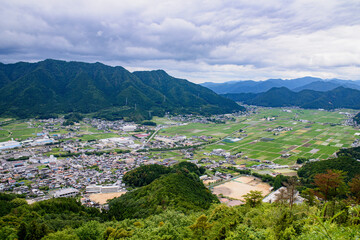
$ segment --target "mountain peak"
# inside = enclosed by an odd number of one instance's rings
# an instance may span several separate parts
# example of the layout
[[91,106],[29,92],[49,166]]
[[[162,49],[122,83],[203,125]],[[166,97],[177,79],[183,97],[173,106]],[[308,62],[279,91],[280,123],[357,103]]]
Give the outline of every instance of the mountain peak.
[[149,118],[149,110],[154,115],[162,116],[165,112],[176,113],[193,113],[220,114],[243,110],[245,109],[232,101],[218,95],[206,88],[196,84],[169,76],[164,70],[137,72],[131,73],[121,67],[112,67],[99,63],[69,62],[51,59],[47,59],[38,63],[26,64],[6,64],[1,66],[3,71],[0,77],[0,115],[16,116],[22,118],[32,117],[41,115],[72,112],[89,113],[98,113],[97,117],[114,118],[133,117],[135,121]]

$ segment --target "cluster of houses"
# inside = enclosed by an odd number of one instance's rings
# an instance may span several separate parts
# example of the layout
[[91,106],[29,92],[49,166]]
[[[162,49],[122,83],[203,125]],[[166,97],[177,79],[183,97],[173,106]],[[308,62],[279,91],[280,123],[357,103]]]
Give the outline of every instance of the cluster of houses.
[[56,197],[67,195],[82,193],[103,193],[125,191],[124,186],[121,180],[123,176],[126,172],[143,164],[158,164],[169,165],[169,161],[158,161],[150,160],[145,153],[140,153],[135,152],[131,153],[117,154],[89,155],[83,154],[78,156],[62,159],[58,159],[53,156],[48,157],[42,156],[30,157],[29,159],[20,161],[1,161],[0,170],[0,191],[11,191],[18,194],[24,194],[35,197],[42,197],[45,195],[50,195]]
[[215,123],[225,123],[225,122],[234,120],[235,117],[249,114],[249,112],[238,112],[230,114],[214,115],[209,117],[205,117],[203,116],[190,114],[184,115],[171,116],[167,115],[164,117],[166,117],[170,120],[179,122],[192,123],[200,123],[204,124]]
[[197,146],[203,144],[208,139],[203,140],[203,138],[194,138],[192,137],[188,138],[185,136],[181,135],[171,136],[158,135],[153,138],[153,141],[147,143],[148,148],[169,148],[186,147]]
[[279,126],[275,128],[268,128],[264,131],[271,132],[273,132],[275,135],[279,133],[293,130],[293,128],[289,127],[285,127]]

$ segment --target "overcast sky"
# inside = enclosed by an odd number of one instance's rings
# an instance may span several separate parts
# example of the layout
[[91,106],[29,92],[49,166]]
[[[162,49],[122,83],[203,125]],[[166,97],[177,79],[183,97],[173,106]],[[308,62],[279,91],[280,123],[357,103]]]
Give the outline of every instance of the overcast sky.
[[19,61],[39,61],[47,58],[91,62],[102,62],[113,66],[120,65],[131,71],[138,70],[163,69],[175,77],[184,78],[197,83],[208,81],[221,82],[232,80],[262,80],[270,78],[293,78],[307,76],[360,80],[360,0],[278,0],[239,0],[233,1],[201,0],[126,0],[2,0],[0,6],[0,62],[11,63]]

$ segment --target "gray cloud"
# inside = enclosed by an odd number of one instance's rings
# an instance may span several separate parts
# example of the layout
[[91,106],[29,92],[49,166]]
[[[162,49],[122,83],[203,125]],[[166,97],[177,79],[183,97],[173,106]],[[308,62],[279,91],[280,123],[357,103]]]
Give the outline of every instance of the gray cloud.
[[17,0],[3,0],[0,9],[2,20],[0,24],[0,61],[6,62],[42,60],[46,58],[87,61],[92,62],[99,61],[114,65],[121,65],[131,70],[146,69],[164,69],[177,77],[187,78],[194,82],[251,79],[259,80],[274,77],[290,78],[308,75],[329,78],[335,77],[360,80],[360,13],[360,2],[356,0],[317,0],[278,1],[262,0],[255,1],[179,0],[131,1],[107,0],[103,1],[87,0],[75,1]]

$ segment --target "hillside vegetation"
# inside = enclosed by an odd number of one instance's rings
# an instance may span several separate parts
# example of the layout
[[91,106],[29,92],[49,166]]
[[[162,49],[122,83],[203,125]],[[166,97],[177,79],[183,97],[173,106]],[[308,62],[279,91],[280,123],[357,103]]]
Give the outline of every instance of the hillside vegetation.
[[51,114],[60,114],[72,112],[89,113],[98,113],[94,116],[112,119],[120,119],[126,117],[139,121],[150,118],[155,115],[160,116],[167,112],[174,113],[188,113],[215,114],[228,113],[245,109],[230,100],[218,95],[206,88],[188,81],[172,77],[162,70],[146,72],[138,72],[132,73],[121,67],[112,67],[99,63],[68,62],[53,60],[47,60],[37,63],[27,63],[21,62],[14,64],[0,64],[0,116],[13,116],[21,118],[44,116]]
[[167,167],[160,165],[155,164],[151,165],[147,165],[141,166],[130,171],[125,174],[123,178],[123,182],[128,186],[133,187],[139,187],[147,185],[154,181],[155,179],[159,178],[163,175],[173,172],[173,173],[177,172],[192,173],[198,176],[202,175],[205,171],[205,167],[198,167],[194,164],[189,162],[181,162],[171,167]]
[[226,97],[235,101],[242,102],[246,104],[269,107],[288,107],[295,106],[308,109],[317,109],[319,108],[326,109],[347,108],[360,109],[360,91],[358,90],[341,87],[325,92],[321,92],[310,90],[303,90],[299,92],[294,92],[284,87],[279,88],[273,88],[266,92],[262,93],[236,93],[222,94]]
[[155,180],[151,183],[147,185],[123,195],[120,197],[113,200],[109,203],[109,216],[121,220],[128,218],[143,218],[160,213],[167,209],[172,209],[186,213],[193,211],[198,211],[209,208],[212,203],[218,202],[217,197],[210,192],[197,177],[190,174],[180,172],[178,173],[171,173],[163,176]]

